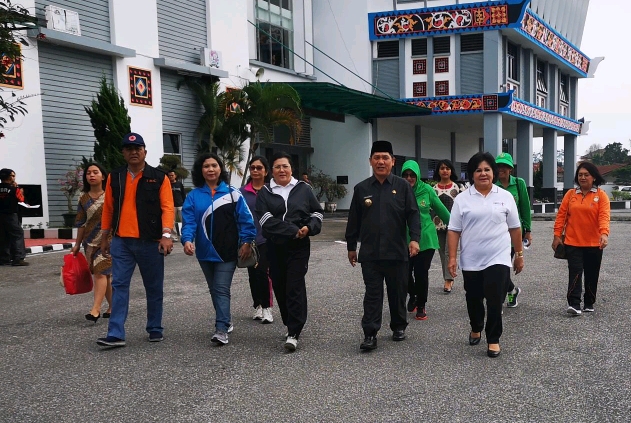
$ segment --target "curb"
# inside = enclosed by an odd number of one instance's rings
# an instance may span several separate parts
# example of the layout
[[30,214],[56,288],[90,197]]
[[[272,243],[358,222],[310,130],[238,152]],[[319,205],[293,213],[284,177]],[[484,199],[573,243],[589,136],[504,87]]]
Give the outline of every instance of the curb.
[[74,246],[74,242],[70,243],[56,244],[51,244],[39,246],[35,246],[26,248],[26,254],[29,255],[38,254],[46,252],[55,251],[60,251],[70,249]]

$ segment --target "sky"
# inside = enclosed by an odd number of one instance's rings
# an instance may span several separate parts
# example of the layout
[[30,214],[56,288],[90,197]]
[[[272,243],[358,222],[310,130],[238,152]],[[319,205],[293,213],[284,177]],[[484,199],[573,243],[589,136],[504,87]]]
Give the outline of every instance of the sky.
[[[580,50],[590,58],[604,56],[605,60],[600,63],[594,78],[579,80],[578,97],[578,118],[584,117],[586,121],[591,121],[588,134],[578,137],[577,153],[582,156],[592,144],[599,144],[603,147],[610,143],[619,142],[624,148],[631,149],[631,79],[628,75],[631,71],[631,57],[628,46],[629,32],[628,21],[613,19],[617,16],[625,15],[630,0],[591,0],[589,6],[582,42]],[[541,151],[542,139],[535,139],[533,145],[534,152]],[[563,139],[558,138],[557,149],[563,149]]]

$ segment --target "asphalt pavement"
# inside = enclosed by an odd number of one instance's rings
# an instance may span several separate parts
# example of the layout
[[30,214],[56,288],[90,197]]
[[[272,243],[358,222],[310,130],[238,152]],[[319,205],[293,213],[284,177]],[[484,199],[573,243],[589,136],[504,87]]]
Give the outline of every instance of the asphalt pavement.
[[29,256],[30,267],[0,267],[0,422],[310,422],[627,422],[631,420],[630,352],[631,339],[628,241],[631,222],[613,222],[609,246],[604,254],[595,313],[573,318],[566,315],[567,262],[553,259],[550,246],[552,221],[533,222],[534,245],[525,252],[525,271],[513,279],[523,290],[517,308],[504,310],[504,333],[501,339],[502,353],[498,359],[487,358],[485,342],[473,347],[467,343],[469,328],[461,276],[457,278],[452,294],[444,295],[439,257],[436,253],[430,272],[430,288],[426,322],[410,319],[405,342],[392,342],[387,301],[376,351],[360,353],[363,286],[360,268],[348,265],[345,245],[341,244],[345,221],[327,220],[322,234],[314,239],[307,277],[309,316],[296,353],[286,353],[282,347],[284,330],[278,310],[274,307],[274,324],[264,325],[252,320],[251,298],[245,269],[237,269],[232,284],[232,312],[235,329],[227,346],[218,347],[211,344],[214,311],[202,273],[195,259],[184,255],[179,245],[166,261],[164,325],[164,342],[147,343],[144,289],[138,271],[132,282],[126,347],[108,350],[95,345],[96,338],[106,335],[106,319],[93,324],[83,319],[92,304],[92,294],[66,296],[58,280],[64,251]]

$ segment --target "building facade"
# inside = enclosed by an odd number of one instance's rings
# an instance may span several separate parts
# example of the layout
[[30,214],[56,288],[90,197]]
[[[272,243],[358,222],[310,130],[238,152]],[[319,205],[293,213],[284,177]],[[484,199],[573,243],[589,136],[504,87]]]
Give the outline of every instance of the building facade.
[[[3,88],[25,98],[28,114],[7,125],[0,147],[0,167],[13,167],[20,183],[41,194],[41,209],[24,221],[59,226],[67,206],[58,181],[78,160],[93,155],[94,134],[85,109],[95,97],[102,77],[116,86],[128,106],[132,130],[142,134],[148,145],[148,162],[155,166],[163,154],[178,154],[189,169],[195,157],[195,129],[203,109],[193,93],[180,83],[184,79],[212,75],[220,78],[222,87],[240,87],[252,80],[291,83],[301,95],[305,112],[302,135],[296,145],[289,145],[289,135],[281,128],[274,128],[274,144],[260,146],[260,153],[268,156],[281,149],[292,154],[298,173],[313,165],[351,187],[371,174],[368,160],[371,143],[380,138],[393,142],[398,165],[410,157],[419,161],[423,177],[430,177],[435,160],[450,158],[462,171],[469,157],[478,150],[514,152],[518,174],[532,185],[532,137],[544,137],[544,155],[556,157],[557,139],[561,136],[567,164],[573,163],[577,140],[583,125],[576,114],[577,80],[593,75],[595,63],[579,50],[588,0],[503,0],[486,2],[359,0],[328,2],[308,0],[136,0],[92,0],[59,0],[52,4],[44,0],[24,0],[20,3],[40,17],[40,28],[24,33],[29,45],[23,48],[21,86]],[[544,160],[544,188],[555,189],[556,163]],[[566,169],[564,187],[571,187],[573,173]],[[337,202],[340,209],[349,208],[350,196]]]

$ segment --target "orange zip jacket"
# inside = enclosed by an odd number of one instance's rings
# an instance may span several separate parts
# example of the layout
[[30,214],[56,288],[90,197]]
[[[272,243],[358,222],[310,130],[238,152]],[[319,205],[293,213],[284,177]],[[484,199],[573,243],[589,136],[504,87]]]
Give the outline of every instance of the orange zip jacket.
[[[125,190],[120,216],[120,223],[116,234],[120,237],[139,238],[140,234],[138,224],[136,204],[136,195],[138,184],[144,172],[140,172],[133,178],[128,170],[126,177]],[[165,174],[165,179],[160,188],[159,194],[162,213],[162,229],[168,228],[172,230],[174,219],[174,212],[173,199],[170,182]],[[114,201],[110,181],[110,176],[108,176],[105,192],[105,198],[103,207],[101,228],[104,230],[111,230],[112,225]]]
[[569,190],[565,195],[563,199],[556,218],[554,228],[554,235],[560,237],[567,220],[564,243],[571,246],[582,247],[600,247],[600,235],[604,234],[609,235],[610,225],[610,203],[607,194],[602,190],[595,187],[584,196],[579,188]]

